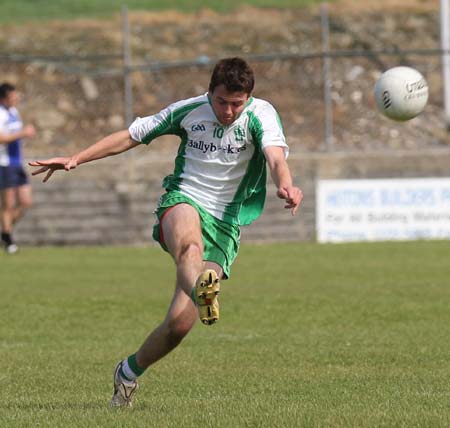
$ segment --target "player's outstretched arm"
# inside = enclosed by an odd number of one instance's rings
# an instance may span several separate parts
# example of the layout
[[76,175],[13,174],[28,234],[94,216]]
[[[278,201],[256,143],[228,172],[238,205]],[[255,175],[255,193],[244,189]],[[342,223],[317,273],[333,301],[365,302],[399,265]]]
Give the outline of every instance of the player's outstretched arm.
[[276,146],[270,146],[265,148],[265,155],[271,174],[272,179],[277,187],[277,196],[286,201],[285,208],[290,209],[292,214],[295,215],[303,198],[303,193],[299,188],[293,185],[292,178],[288,165],[286,161],[283,148]]
[[57,157],[44,160],[39,160],[28,163],[31,166],[39,168],[32,173],[32,175],[47,173],[42,181],[47,182],[52,174],[57,170],[64,170],[69,171],[84,163],[121,153],[140,144],[133,140],[127,130],[123,130],[109,135],[100,140],[79,153],[69,157]]

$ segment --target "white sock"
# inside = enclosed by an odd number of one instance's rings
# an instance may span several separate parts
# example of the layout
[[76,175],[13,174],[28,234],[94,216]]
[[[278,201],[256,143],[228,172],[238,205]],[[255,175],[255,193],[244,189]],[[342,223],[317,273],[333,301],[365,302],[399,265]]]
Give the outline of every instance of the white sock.
[[[128,363],[128,359],[125,359],[122,364],[122,372],[124,373],[118,373],[122,375],[122,374],[124,375],[120,377],[126,382],[132,382],[136,380],[137,376],[132,370],[129,365]],[[125,379],[124,377],[125,375]]]

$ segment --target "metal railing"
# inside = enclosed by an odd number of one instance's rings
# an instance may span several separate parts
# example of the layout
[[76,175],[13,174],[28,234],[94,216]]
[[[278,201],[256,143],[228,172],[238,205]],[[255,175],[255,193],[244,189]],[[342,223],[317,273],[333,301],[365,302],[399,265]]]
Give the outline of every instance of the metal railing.
[[[369,61],[378,72],[383,71],[394,63],[408,64],[410,57],[421,58],[424,63],[417,65],[421,67],[429,67],[428,60],[432,59],[436,62],[435,69],[443,58],[447,59],[450,55],[450,50],[437,48],[409,49],[399,49],[395,48],[371,50],[367,49],[343,50],[330,50],[330,22],[327,7],[323,6],[321,10],[322,50],[295,53],[285,52],[276,52],[260,54],[246,54],[245,57],[253,64],[288,62],[305,64],[312,61],[320,61],[321,65],[323,128],[323,145],[326,150],[333,150],[337,143],[345,137],[345,133],[339,136],[339,123],[335,113],[339,106],[340,98],[344,99],[347,95],[334,83],[342,76],[335,76],[338,72],[333,68],[338,64],[343,64],[345,60]],[[133,119],[136,108],[135,91],[133,85],[134,76],[140,74],[160,74],[166,71],[174,72],[194,68],[208,71],[219,58],[202,55],[196,58],[173,61],[160,61],[156,60],[140,62],[133,60],[130,44],[130,28],[127,8],[124,6],[122,13],[122,30],[123,40],[121,52],[109,54],[100,53],[92,55],[29,55],[7,54],[0,55],[0,65],[33,64],[50,65],[63,74],[88,77],[94,79],[122,79],[122,96],[124,124],[128,125]],[[353,86],[371,86],[361,81]],[[368,91],[366,87],[364,94]]]

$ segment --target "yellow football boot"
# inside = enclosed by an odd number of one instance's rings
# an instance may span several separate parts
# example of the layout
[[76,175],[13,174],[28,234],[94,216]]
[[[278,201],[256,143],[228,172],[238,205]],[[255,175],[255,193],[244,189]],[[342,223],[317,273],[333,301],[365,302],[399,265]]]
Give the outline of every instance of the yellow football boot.
[[211,325],[218,321],[219,317],[219,305],[217,297],[220,291],[220,283],[216,271],[209,269],[203,272],[196,281],[195,292],[196,301],[201,322],[207,325]]

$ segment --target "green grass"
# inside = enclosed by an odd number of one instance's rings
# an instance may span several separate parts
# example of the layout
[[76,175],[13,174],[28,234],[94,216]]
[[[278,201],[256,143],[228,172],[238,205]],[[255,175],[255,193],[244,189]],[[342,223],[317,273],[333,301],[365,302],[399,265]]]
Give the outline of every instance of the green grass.
[[135,407],[130,411],[111,411],[106,406],[111,394],[112,371],[118,359],[134,352],[148,332],[162,319],[172,292],[174,273],[170,258],[157,248],[26,248],[16,256],[0,254],[0,426],[5,427],[281,427],[384,427],[450,427],[450,344],[448,332],[450,323],[450,242],[418,242],[335,245],[293,244],[262,246],[243,245],[229,281],[224,282],[221,297],[221,321],[210,328],[199,324],[174,352],[154,366],[143,376]]
[[114,13],[120,12],[122,5],[126,4],[130,10],[165,10],[172,9],[189,12],[207,8],[220,12],[226,12],[231,11],[244,4],[260,7],[275,7],[279,8],[298,7],[319,3],[319,0],[249,0],[245,1],[239,0],[211,0],[207,2],[200,0],[116,0],[20,0],[1,0],[0,5],[0,21],[4,23],[18,21],[61,18],[68,19],[80,17],[107,17]]

